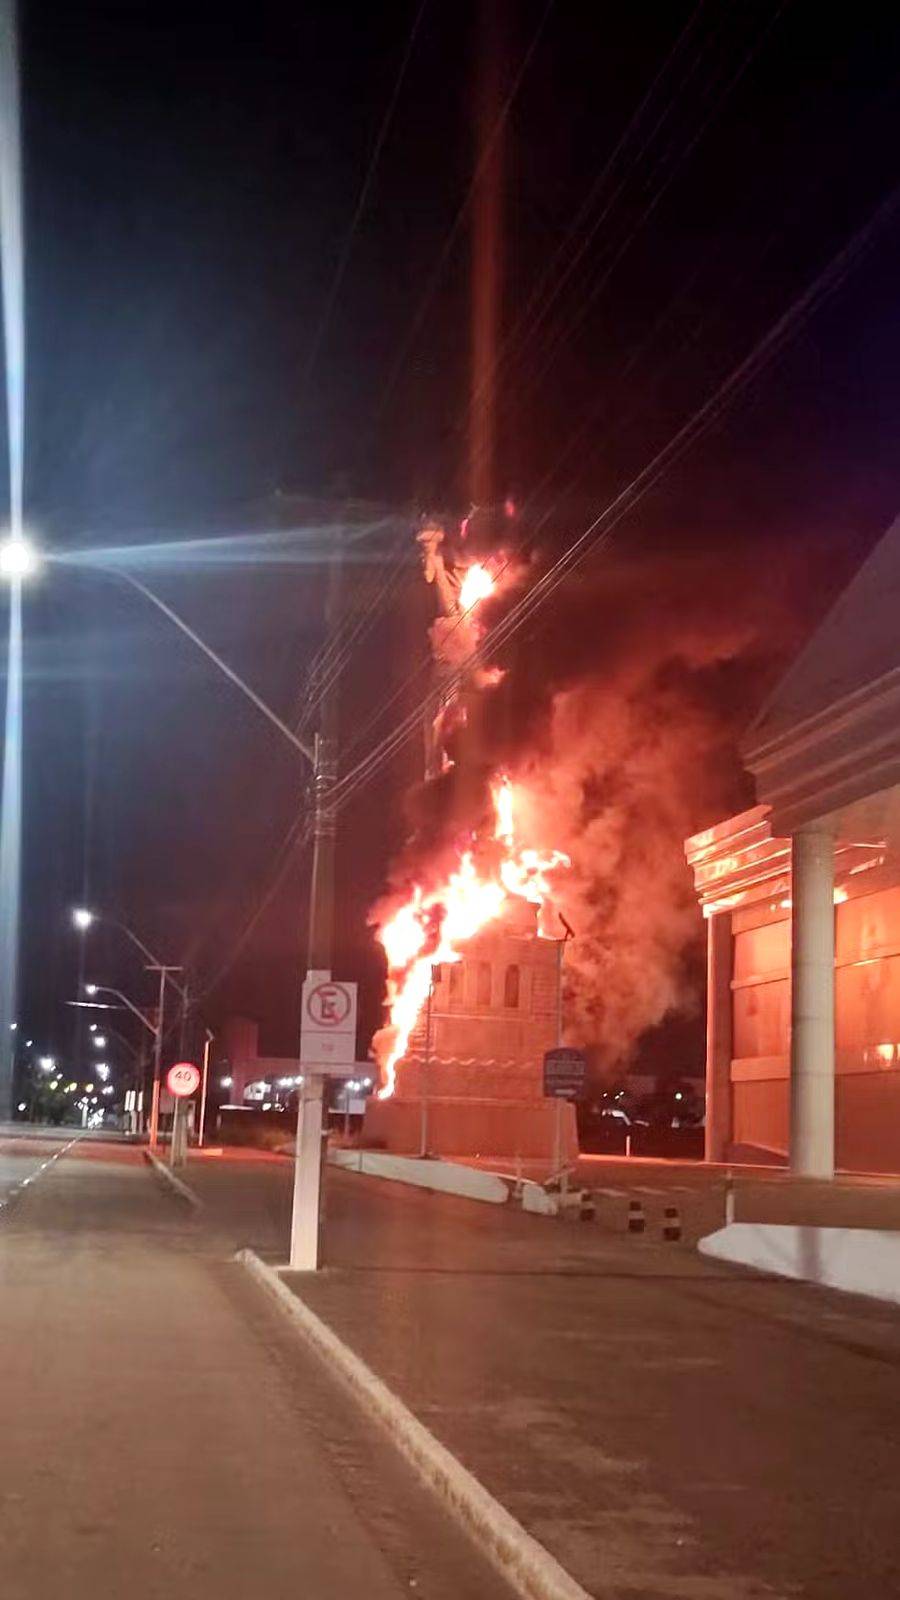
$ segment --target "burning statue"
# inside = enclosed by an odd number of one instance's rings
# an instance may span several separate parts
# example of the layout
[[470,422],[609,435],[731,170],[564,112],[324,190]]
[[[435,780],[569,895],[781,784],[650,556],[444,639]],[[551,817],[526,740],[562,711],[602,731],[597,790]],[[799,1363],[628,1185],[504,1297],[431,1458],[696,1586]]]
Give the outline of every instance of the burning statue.
[[[374,908],[371,917],[387,963],[385,1021],[371,1045],[381,1073],[380,1102],[367,1109],[367,1131],[397,1149],[410,1144],[410,1131],[397,1132],[405,1108],[414,1113],[426,1081],[434,1115],[442,1107],[444,1153],[494,1149],[511,1153],[541,1153],[547,1142],[541,1075],[543,1052],[559,1040],[562,928],[552,909],[553,881],[570,863],[563,852],[522,842],[517,824],[517,784],[500,769],[491,776],[487,794],[448,842],[445,836],[430,853],[419,848],[399,887]],[[501,679],[477,657],[487,629],[481,611],[509,567],[504,558],[469,559],[461,538],[455,551],[442,526],[429,520],[417,534],[426,582],[434,586],[439,612],[429,631],[435,666],[437,709],[426,725],[426,792],[452,779],[450,745],[465,749],[471,703]]]
[[467,720],[466,696],[497,685],[501,676],[497,669],[485,668],[474,660],[486,629],[478,613],[480,604],[495,592],[498,580],[488,564],[451,551],[443,525],[428,518],[417,535],[426,582],[435,588],[439,613],[428,632],[434,661],[438,705],[435,714],[425,724],[425,780],[439,777],[452,764],[447,749],[449,740]]

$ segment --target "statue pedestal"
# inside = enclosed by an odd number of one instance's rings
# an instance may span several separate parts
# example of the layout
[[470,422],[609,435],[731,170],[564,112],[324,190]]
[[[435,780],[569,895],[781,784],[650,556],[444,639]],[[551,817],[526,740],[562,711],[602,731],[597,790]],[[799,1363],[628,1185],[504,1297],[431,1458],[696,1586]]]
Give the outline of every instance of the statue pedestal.
[[[504,1158],[513,1170],[517,1159],[545,1160],[551,1166],[555,1149],[558,1101],[546,1099],[508,1100],[465,1097],[429,1096],[427,1113],[428,1153],[444,1158]],[[387,1100],[370,1099],[366,1105],[361,1143],[365,1147],[382,1149],[395,1154],[415,1155],[421,1153],[422,1101],[395,1096]],[[572,1162],[579,1155],[574,1106],[566,1101],[562,1104],[563,1158]]]

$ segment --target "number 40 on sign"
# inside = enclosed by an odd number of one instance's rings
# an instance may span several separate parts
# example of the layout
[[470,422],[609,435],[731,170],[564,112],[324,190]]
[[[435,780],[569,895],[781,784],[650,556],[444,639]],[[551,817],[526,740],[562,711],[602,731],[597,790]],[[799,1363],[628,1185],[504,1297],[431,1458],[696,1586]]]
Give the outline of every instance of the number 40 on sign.
[[167,1075],[166,1084],[169,1091],[175,1098],[183,1098],[192,1095],[198,1088],[201,1075],[199,1070],[193,1063],[183,1062],[172,1066]]

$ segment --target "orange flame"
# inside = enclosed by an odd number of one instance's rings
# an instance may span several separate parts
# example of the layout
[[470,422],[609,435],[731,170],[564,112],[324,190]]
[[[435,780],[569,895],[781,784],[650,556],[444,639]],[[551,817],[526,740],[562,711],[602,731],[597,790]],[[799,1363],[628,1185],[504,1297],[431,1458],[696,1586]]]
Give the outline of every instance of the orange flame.
[[495,579],[484,564],[476,562],[467,568],[461,583],[459,593],[459,606],[464,613],[471,611],[478,603],[492,594],[496,586]]
[[384,948],[388,966],[387,995],[388,1024],[375,1036],[374,1047],[384,1078],[378,1097],[387,1099],[396,1089],[396,1066],[407,1050],[411,1034],[429,995],[432,965],[453,963],[461,959],[460,947],[502,914],[511,896],[544,907],[551,893],[549,874],[570,862],[561,851],[540,852],[531,848],[516,848],[514,790],[507,776],[498,777],[491,787],[494,810],[493,846],[483,841],[479,854],[489,858],[483,866],[476,865],[476,846],[461,851],[456,866],[437,887],[426,891],[417,883],[406,901],[377,930],[376,936]]

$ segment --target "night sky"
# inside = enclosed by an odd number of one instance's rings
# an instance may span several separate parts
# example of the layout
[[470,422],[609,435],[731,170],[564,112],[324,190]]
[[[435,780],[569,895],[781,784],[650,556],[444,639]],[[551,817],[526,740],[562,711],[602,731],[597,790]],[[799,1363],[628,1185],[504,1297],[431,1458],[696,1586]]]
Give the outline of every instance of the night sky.
[[[406,74],[327,324],[322,324],[348,228],[420,5],[208,7],[189,3],[51,4],[25,0],[22,11],[27,313],[26,511],[40,541],[57,552],[238,534],[259,536],[266,563],[145,555],[137,568],[284,716],[294,715],[305,670],[323,638],[323,536],[263,542],[263,530],[303,528],[349,496],[379,506],[389,520],[345,576],[345,603],[351,612],[394,556],[397,528],[430,506],[468,509],[472,179],[488,81],[494,117],[510,102],[498,148],[500,327],[495,495],[514,495],[533,559],[549,560],[652,456],[897,184],[900,23],[887,6],[792,4],[587,7],[533,0],[423,6]],[[308,861],[297,860],[253,934],[229,965],[235,942],[268,886],[308,781],[301,761],[138,596],[91,569],[52,564],[27,595],[23,1022],[48,1049],[68,1047],[78,954],[65,909],[80,900],[120,911],[171,959],[188,961],[206,998],[204,1013],[214,1025],[235,1008],[260,1016],[265,1050],[294,1048]],[[618,528],[612,552],[592,558],[559,596],[543,644],[560,669],[570,603],[588,648],[591,596],[602,606],[605,561],[632,573],[626,592],[636,635],[689,573],[719,619],[734,589],[754,591],[756,670],[733,679],[727,709],[736,739],[768,681],[897,510],[900,225],[894,222],[764,378]],[[367,1017],[375,1020],[377,967],[363,917],[404,834],[402,796],[417,768],[418,746],[385,770],[345,816],[336,973],[364,980]],[[411,554],[342,685],[342,732],[350,739],[421,652],[430,610]],[[87,974],[142,988],[120,942],[94,934]],[[581,227],[582,255],[566,276],[554,259],[601,174],[606,186]]]

